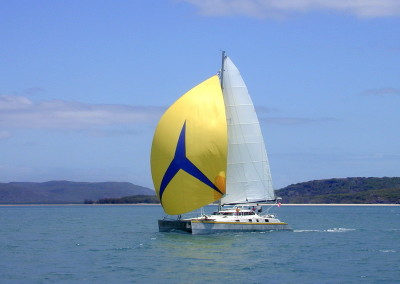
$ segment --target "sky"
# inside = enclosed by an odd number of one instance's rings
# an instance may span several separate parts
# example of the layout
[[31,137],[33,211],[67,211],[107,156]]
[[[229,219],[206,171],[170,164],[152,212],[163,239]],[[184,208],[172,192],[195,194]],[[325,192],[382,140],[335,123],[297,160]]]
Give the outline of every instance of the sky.
[[274,186],[277,190],[290,184],[311,180],[332,178],[400,176],[400,0],[183,0],[89,1],[2,0],[0,8],[0,182],[24,181],[39,182],[58,180],[98,182],[107,181],[124,181],[153,188],[150,170],[150,149],[156,125],[165,109],[188,90],[217,73],[221,63],[221,50],[225,50],[240,71],[247,85],[258,113],[268,152]]

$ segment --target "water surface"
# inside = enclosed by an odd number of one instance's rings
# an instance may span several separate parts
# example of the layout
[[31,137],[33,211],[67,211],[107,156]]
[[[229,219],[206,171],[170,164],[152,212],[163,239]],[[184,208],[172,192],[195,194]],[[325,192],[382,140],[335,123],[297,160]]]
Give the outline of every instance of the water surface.
[[224,281],[232,283],[398,283],[400,276],[400,207],[314,206],[284,206],[275,210],[279,215],[280,219],[289,223],[294,230],[290,232],[224,233],[204,236],[179,233],[158,233],[157,219],[164,216],[160,206],[88,206],[0,206],[0,283],[144,283],[220,283]]

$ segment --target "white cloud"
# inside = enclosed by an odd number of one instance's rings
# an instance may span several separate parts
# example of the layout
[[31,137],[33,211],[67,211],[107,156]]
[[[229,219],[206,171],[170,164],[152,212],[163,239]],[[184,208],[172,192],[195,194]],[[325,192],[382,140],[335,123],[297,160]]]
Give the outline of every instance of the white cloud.
[[337,121],[337,119],[336,118],[328,117],[312,118],[302,117],[283,117],[271,116],[271,113],[278,111],[277,109],[261,107],[257,107],[256,109],[257,111],[258,117],[260,121],[263,121],[268,124],[285,125],[300,125],[324,122],[322,123]]
[[11,110],[26,109],[32,107],[33,103],[32,101],[31,101],[27,98],[22,96],[18,96],[0,95],[0,111]]
[[270,124],[287,125],[300,125],[313,123],[326,122],[331,122],[336,121],[336,119],[327,117],[323,118],[311,118],[291,117],[269,117],[271,118],[267,118],[263,119],[268,123]]
[[152,107],[146,107],[122,105],[102,104],[89,104],[57,100],[51,101],[34,102],[25,97],[21,96],[0,95],[0,127],[7,128],[47,128],[70,129],[83,129],[92,128],[98,126],[121,125],[132,125],[142,123],[154,123],[160,116],[162,112],[162,108]]
[[373,89],[369,89],[364,91],[361,95],[372,96],[400,96],[400,89],[390,88],[377,88]]
[[367,18],[396,16],[400,15],[400,0],[181,0],[196,6],[199,10],[200,14],[212,16],[230,16],[241,15],[260,18],[271,17],[283,17],[295,13],[305,13],[320,10],[341,12]]
[[0,130],[0,140],[3,139],[5,139],[11,137],[11,133],[7,131]]

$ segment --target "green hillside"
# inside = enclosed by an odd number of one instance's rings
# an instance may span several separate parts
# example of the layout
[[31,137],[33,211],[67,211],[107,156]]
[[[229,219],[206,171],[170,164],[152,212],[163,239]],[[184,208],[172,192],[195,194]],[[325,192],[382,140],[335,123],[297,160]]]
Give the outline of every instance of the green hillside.
[[104,198],[97,201],[90,201],[88,200],[84,202],[87,204],[158,204],[160,203],[156,195],[133,195],[135,196],[130,196],[119,198]]
[[[159,203],[154,191],[148,188],[125,182],[101,182],[97,183],[83,182],[57,181],[51,181],[42,183],[22,182],[0,183],[0,204],[53,204],[72,203],[123,204],[146,203]],[[369,178],[359,177],[353,177],[351,178],[336,178],[321,180],[316,180],[294,184],[285,187],[276,191],[276,195],[282,198],[284,203],[325,204],[333,203],[342,204],[400,204],[400,177]]]
[[22,182],[0,183],[0,204],[40,204],[84,203],[85,200],[95,200],[107,198],[117,198],[134,195],[153,195],[155,194],[154,190],[126,182],[82,182],[60,181],[50,181],[48,182],[39,183],[29,182]]
[[322,180],[315,180],[291,185],[276,191],[277,196],[282,197],[284,203],[290,203],[319,204],[317,203],[327,204],[331,203],[346,204],[400,204],[400,177],[388,177],[378,178],[370,177],[366,178],[362,177],[352,177],[350,178],[337,178]]

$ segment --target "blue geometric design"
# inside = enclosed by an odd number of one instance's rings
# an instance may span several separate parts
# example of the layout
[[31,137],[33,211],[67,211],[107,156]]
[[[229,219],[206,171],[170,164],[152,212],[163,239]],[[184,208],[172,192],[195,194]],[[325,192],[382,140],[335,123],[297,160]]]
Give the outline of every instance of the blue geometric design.
[[174,157],[166,171],[162,180],[159,193],[161,200],[164,191],[170,182],[178,172],[179,170],[183,170],[197,179],[215,190],[221,194],[223,194],[195,165],[186,157],[186,144],[185,140],[186,128],[186,120],[180,134],[177,145]]

